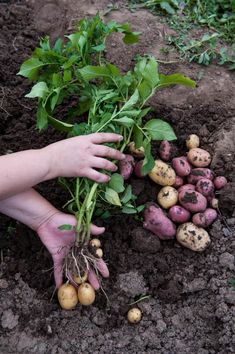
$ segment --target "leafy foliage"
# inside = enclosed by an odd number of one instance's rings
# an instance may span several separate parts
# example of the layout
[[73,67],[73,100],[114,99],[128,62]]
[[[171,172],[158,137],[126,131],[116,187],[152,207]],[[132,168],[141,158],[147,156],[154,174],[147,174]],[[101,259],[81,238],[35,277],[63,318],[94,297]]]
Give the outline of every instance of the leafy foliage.
[[[154,162],[151,152],[151,140],[174,140],[176,137],[170,125],[159,119],[153,119],[144,125],[143,119],[152,107],[145,107],[146,102],[160,88],[172,85],[179,84],[194,87],[196,83],[180,74],[176,74],[167,76],[159,74],[157,60],[151,56],[139,57],[133,69],[125,74],[121,73],[118,67],[106,61],[103,55],[107,36],[114,32],[120,32],[123,36],[123,41],[127,44],[134,44],[138,38],[138,32],[132,32],[128,24],[119,25],[115,22],[103,23],[98,15],[91,19],[80,21],[77,31],[67,36],[65,41],[58,39],[52,48],[48,36],[40,41],[40,47],[36,48],[31,57],[22,64],[19,74],[26,77],[35,83],[27,97],[38,99],[37,126],[40,130],[44,129],[50,124],[59,130],[68,132],[68,136],[75,136],[99,132],[114,132],[123,135],[123,142],[117,147],[123,152],[130,141],[134,141],[137,147],[143,145],[145,149],[145,157],[143,168],[145,174],[151,170]],[[71,212],[75,214],[78,221],[77,230],[85,230],[84,238],[89,238],[91,220],[94,213],[107,217],[107,209],[111,207],[121,207],[123,213],[137,213],[143,208],[135,206],[135,198],[132,193],[131,186],[126,186],[120,174],[114,173],[108,185],[99,185],[84,178],[77,178],[70,180],[60,178],[60,182],[69,192],[72,198],[66,204]],[[71,97],[76,101],[76,105],[69,108],[66,116],[61,120],[56,117],[56,110],[66,99]],[[103,214],[96,210],[106,209]]]

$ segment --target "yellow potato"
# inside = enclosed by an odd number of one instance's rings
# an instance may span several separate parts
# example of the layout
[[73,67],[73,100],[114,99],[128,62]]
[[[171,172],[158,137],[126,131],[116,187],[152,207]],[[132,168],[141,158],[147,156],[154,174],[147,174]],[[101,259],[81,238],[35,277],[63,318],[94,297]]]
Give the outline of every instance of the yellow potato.
[[177,204],[178,198],[178,193],[176,189],[170,186],[166,186],[162,188],[158,194],[157,199],[158,203],[165,209],[167,209]]
[[80,276],[77,274],[73,276],[73,280],[78,284],[79,284],[79,285],[83,283],[87,280],[88,276],[88,272],[85,272],[80,275],[82,276]]
[[68,310],[72,309],[76,306],[78,302],[77,293],[76,289],[70,284],[63,284],[58,290],[58,295],[57,293],[59,303],[62,308]]
[[197,252],[201,252],[205,250],[209,245],[211,241],[209,235],[206,230],[203,229],[198,227],[191,222],[188,222],[183,224],[178,227],[176,237],[178,242],[185,247]]
[[94,302],[95,298],[95,291],[92,286],[88,283],[84,282],[86,283],[81,284],[78,289],[78,293],[77,294],[78,300],[82,305],[87,306],[91,305]]
[[96,247],[97,248],[101,247],[101,243],[99,239],[95,238],[90,240],[90,244],[92,247]]
[[211,162],[211,158],[212,160],[210,153],[205,150],[198,148],[192,148],[194,149],[190,149],[187,155],[187,157],[189,161],[193,166],[200,167],[208,167]]
[[141,318],[142,318],[142,314],[139,308],[133,308],[129,310],[127,316],[129,322],[132,323],[136,323],[140,322]]
[[102,258],[103,256],[103,252],[101,248],[98,248],[95,253],[95,254],[98,258]]
[[176,175],[175,171],[167,164],[164,162],[160,160],[155,160],[155,165],[151,172],[148,174],[151,179],[156,183],[163,186],[170,186],[174,184],[175,183]]
[[200,144],[200,140],[198,136],[195,134],[191,134],[191,136],[190,134],[186,140],[186,145],[189,150],[193,148],[198,148]]
[[133,142],[129,143],[128,148],[129,146],[129,150],[131,154],[131,155],[137,158],[141,158],[139,159],[143,158],[145,154],[144,147],[141,146],[140,148],[135,148],[135,144],[136,143]]

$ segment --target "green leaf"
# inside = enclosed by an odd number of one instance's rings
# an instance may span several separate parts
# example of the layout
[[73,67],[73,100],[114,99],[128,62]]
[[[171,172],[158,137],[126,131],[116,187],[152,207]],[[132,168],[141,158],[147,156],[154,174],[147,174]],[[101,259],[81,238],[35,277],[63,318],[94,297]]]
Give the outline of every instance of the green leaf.
[[123,192],[125,189],[124,185],[124,181],[123,177],[119,174],[117,173],[113,173],[115,174],[112,174],[111,178],[108,184],[109,188],[110,188],[119,193]]
[[141,172],[144,174],[142,175],[147,175],[153,168],[155,164],[154,158],[153,157],[151,153],[151,143],[149,141],[145,140],[143,143],[143,144],[145,151],[145,156],[142,167]]
[[118,193],[114,190],[110,188],[107,187],[105,193],[105,198],[109,203],[117,206],[121,206],[120,198],[119,197]]
[[81,69],[78,70],[79,74],[80,73],[84,80],[88,81],[94,79],[104,77],[110,77],[120,75],[120,73],[119,69],[115,66],[111,64],[107,64],[107,65],[98,66],[94,66],[90,65],[86,66]]
[[139,212],[140,212],[144,210],[145,209],[145,205],[141,205],[136,208],[138,213]]
[[187,77],[186,77],[183,75],[178,73],[176,74],[168,75],[160,74],[160,80],[159,85],[162,87],[166,87],[172,85],[179,84],[195,88],[196,86],[196,82]]
[[65,70],[63,76],[63,81],[66,82],[70,81],[72,77],[72,75],[71,70]]
[[130,214],[136,214],[137,212],[136,208],[134,207],[130,207],[124,206],[121,211],[123,212],[121,213]]
[[58,228],[59,230],[64,231],[69,231],[74,230],[74,226],[69,224],[62,224],[64,225],[60,225]]
[[169,3],[170,2],[163,1],[160,3],[160,7],[168,13],[168,14],[173,15],[175,14],[175,10],[174,9]]
[[134,120],[132,118],[126,117],[121,117],[123,118],[113,119],[113,121],[117,122],[117,123],[127,127],[130,127],[134,125]]
[[146,80],[143,80],[139,86],[138,88],[139,94],[142,100],[143,101],[144,101],[151,95],[152,89],[149,84]]
[[177,138],[170,124],[160,119],[152,119],[145,124],[144,129],[145,130],[147,130],[153,140],[176,140]]
[[100,52],[105,50],[105,45],[103,42],[102,44],[95,46],[92,47],[92,51],[93,50],[96,52]]
[[73,55],[68,59],[70,60],[68,60],[63,64],[62,68],[66,70],[67,69],[71,67],[76,61],[79,61],[79,57],[80,59],[79,55],[75,54]]
[[135,146],[137,149],[141,147],[143,144],[143,133],[141,129],[136,125],[135,125],[133,129],[133,140],[135,144]]
[[40,130],[45,129],[47,127],[48,123],[48,115],[44,107],[40,104],[37,111],[37,128]]
[[68,124],[70,123],[63,122],[51,116],[48,116],[48,120],[53,127],[60,131],[65,132],[70,132],[72,130],[73,126],[73,124]]
[[48,65],[42,62],[37,58],[32,57],[24,62],[21,66],[20,70],[17,74],[28,78],[32,80],[35,80],[37,76],[38,71],[42,66],[46,65]]
[[153,88],[159,83],[158,64],[155,58],[150,56],[145,67],[142,73],[142,75],[145,79],[150,87]]
[[121,198],[121,202],[124,204],[128,203],[132,198],[132,186],[130,185],[128,185],[123,194]]
[[123,42],[128,45],[134,44],[138,42],[139,40],[139,35],[142,33],[140,32],[132,32],[130,33],[126,33],[124,37],[123,38]]
[[49,92],[47,84],[44,82],[38,82],[38,83],[34,85],[29,93],[25,95],[25,97],[32,98],[38,97],[42,98]]
[[61,90],[62,89],[59,88],[55,89],[51,97],[51,104],[50,102],[51,110],[53,111],[57,103],[60,96],[60,92]]
[[136,104],[139,98],[139,94],[137,89],[136,89],[132,96],[129,99],[124,105],[122,108],[122,111],[127,110],[128,110]]

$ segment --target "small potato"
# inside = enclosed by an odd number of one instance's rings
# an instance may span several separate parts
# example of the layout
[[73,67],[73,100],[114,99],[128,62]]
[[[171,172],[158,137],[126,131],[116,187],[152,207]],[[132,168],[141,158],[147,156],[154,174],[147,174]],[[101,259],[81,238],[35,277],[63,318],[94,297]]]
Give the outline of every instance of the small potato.
[[171,207],[177,203],[178,199],[178,193],[176,189],[170,186],[166,186],[162,188],[158,194],[157,199],[158,203],[165,209],[167,209]]
[[164,140],[163,140],[160,145],[159,150],[159,154],[162,160],[167,161],[169,161],[171,158],[172,151],[172,147],[170,143],[168,142],[170,141]]
[[205,197],[203,195],[196,191],[186,191],[188,190],[179,193],[179,201],[182,206],[186,209],[192,213],[202,212],[206,209],[207,205],[207,201]]
[[57,297],[58,295],[58,300],[60,304],[60,306],[64,309],[69,310],[74,309],[78,302],[77,293],[75,287],[70,284],[64,284],[59,287]]
[[196,189],[195,185],[191,184],[184,184],[186,185],[182,185],[178,190],[178,193],[185,191],[194,191]]
[[167,164],[160,160],[156,160],[155,163],[155,165],[151,172],[148,174],[151,179],[156,183],[163,186],[170,186],[174,184],[175,183],[176,175],[174,170]]
[[184,183],[184,181],[182,177],[178,176],[176,176],[175,180],[175,184],[174,182],[173,187],[177,189],[183,185]]
[[211,161],[211,155],[205,150],[198,148],[194,148],[188,151],[187,157],[189,161],[193,166],[200,167],[205,167],[210,165]]
[[133,308],[129,310],[127,316],[129,322],[132,323],[136,323],[140,322],[141,318],[142,318],[142,314],[139,308]]
[[90,305],[94,302],[95,298],[95,292],[93,288],[90,284],[85,282],[86,283],[81,284],[78,289],[77,294],[78,301],[83,305],[85,306],[89,306]]
[[89,243],[90,245],[90,246],[94,247],[99,248],[101,247],[101,243],[99,239],[95,238],[93,239],[91,239]]
[[167,239],[171,239],[175,238],[176,228],[173,222],[164,214],[163,210],[154,204],[149,203],[148,205],[147,203],[144,213],[144,220],[143,227],[148,230],[152,232],[156,235],[161,239],[165,240]]
[[214,180],[214,185],[217,190],[219,190],[223,188],[227,183],[227,179],[223,176],[217,176]]
[[204,178],[203,178],[199,180],[196,185],[196,191],[197,191],[206,197],[213,196],[214,194],[214,185],[212,181],[208,179]]
[[182,224],[178,228],[176,237],[178,242],[183,246],[197,252],[201,252],[205,250],[209,245],[211,241],[208,233],[202,228],[197,227],[197,226],[190,222]]
[[178,205],[173,205],[169,210],[169,214],[168,214],[170,219],[174,222],[179,223],[184,223],[188,221],[189,221],[190,217],[191,216],[189,211],[182,207]]
[[204,213],[197,213],[193,215],[192,220],[193,224],[199,227],[203,227],[202,228],[206,227],[206,218]]
[[144,147],[137,148],[136,149],[135,144],[136,143],[133,142],[129,143],[128,147],[129,147],[130,154],[135,157],[140,159],[144,157],[145,154]]
[[194,148],[198,148],[200,144],[200,140],[198,136],[195,134],[190,134],[186,140],[186,145],[189,150]]
[[145,177],[142,173],[141,168],[142,170],[143,162],[145,160],[142,160],[138,161],[135,165],[134,171],[135,175],[139,178],[143,178]]
[[79,276],[78,274],[77,274],[73,276],[73,281],[74,279],[75,283],[80,285],[81,284],[85,282],[88,278],[88,273],[87,271],[85,272]]
[[132,174],[132,173],[134,169],[134,165],[135,165],[133,156],[129,155],[126,155],[125,159],[118,162],[120,163],[118,164],[120,173],[122,176],[124,180],[125,180],[129,179]]
[[99,249],[96,249],[95,253],[96,257],[101,258],[103,257],[103,250],[101,248],[97,248]]
[[187,162],[187,158],[183,156],[184,157],[177,157],[172,160],[172,165],[177,175],[183,177],[189,175],[191,171],[191,167],[188,161]]
[[206,168],[193,168],[189,176],[187,178],[189,184],[196,184],[200,179],[205,178],[210,179],[212,182],[214,178],[214,174],[210,169]]
[[209,208],[207,208],[204,213],[206,221],[206,227],[210,226],[217,218],[218,216],[218,214],[215,209]]
[[215,209],[218,209],[219,205],[219,200],[216,198],[212,198],[212,200],[210,202],[210,206]]

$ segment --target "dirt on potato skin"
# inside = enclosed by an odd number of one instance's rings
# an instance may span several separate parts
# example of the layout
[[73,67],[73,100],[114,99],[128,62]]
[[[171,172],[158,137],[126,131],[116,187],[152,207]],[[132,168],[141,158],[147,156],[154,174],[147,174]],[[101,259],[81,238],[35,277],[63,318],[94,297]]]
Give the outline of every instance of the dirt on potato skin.
[[[213,154],[212,165],[216,173],[225,175],[230,181],[229,186],[220,192],[221,211],[226,221],[226,225],[221,218],[215,222],[210,230],[212,245],[204,252],[199,254],[183,248],[174,241],[157,241],[154,236],[140,229],[142,221],[129,216],[116,216],[104,224],[107,230],[102,239],[104,254],[108,262],[111,276],[103,284],[109,300],[100,292],[94,305],[88,308],[78,307],[72,311],[61,310],[55,297],[50,301],[54,288],[50,256],[38,239],[36,234],[24,226],[1,215],[0,232],[1,259],[0,274],[0,353],[75,354],[93,353],[132,354],[227,354],[235,352],[235,293],[229,290],[227,280],[234,277],[234,257],[235,251],[234,228],[234,158],[234,75],[224,68],[213,65],[204,70],[204,75],[195,90],[177,87],[161,91],[150,100],[157,111],[157,115],[172,122],[179,138],[177,144],[180,152],[185,151],[184,140],[188,133],[199,133],[203,147]],[[35,129],[35,102],[23,97],[30,87],[28,81],[16,75],[23,60],[29,56],[44,30],[55,37],[60,34],[78,18],[96,13],[96,9],[105,9],[109,1],[60,1],[23,1],[0,3],[0,46],[0,153],[40,147],[64,137],[51,129],[39,134]],[[123,47],[119,36],[114,36],[108,44],[107,56],[124,70],[128,70],[133,63],[132,59],[136,53],[152,53],[159,56],[163,42],[161,34],[163,30],[170,31],[151,14],[143,10],[134,13],[128,12],[123,1],[117,1],[121,10],[109,13],[108,17],[119,21],[132,23],[134,29],[143,31],[141,43],[133,47]],[[155,201],[157,188],[151,180],[140,181],[133,177],[132,183],[139,202]],[[52,180],[37,187],[55,206],[62,206],[65,197],[56,182]],[[137,304],[143,313],[143,320],[137,325],[128,325],[126,315],[131,303],[145,293],[151,297]],[[161,65],[161,70],[167,73],[182,72],[196,79],[201,68],[197,65],[180,63],[171,65]]]

